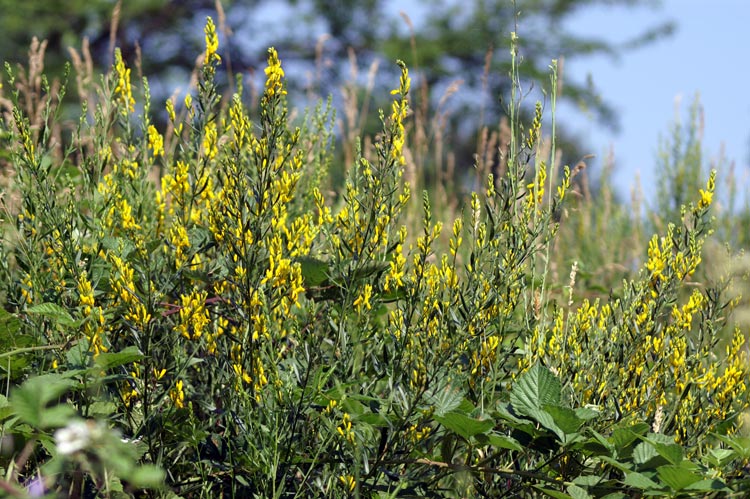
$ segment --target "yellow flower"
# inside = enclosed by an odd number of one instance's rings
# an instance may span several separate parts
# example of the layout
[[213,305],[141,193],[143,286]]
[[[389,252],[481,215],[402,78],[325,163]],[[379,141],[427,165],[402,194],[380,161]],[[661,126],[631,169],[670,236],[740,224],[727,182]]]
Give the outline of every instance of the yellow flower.
[[283,70],[275,48],[271,47],[268,51],[269,55],[268,61],[268,65],[265,69],[265,73],[267,77],[265,86],[267,95],[269,96],[280,95],[286,95],[286,91],[283,87],[283,83],[282,81],[285,75]]
[[206,50],[203,65],[208,66],[215,62],[217,63],[221,62],[221,58],[217,53],[219,42],[214,23],[211,17],[207,17],[206,25],[204,29]]
[[355,478],[351,475],[342,475],[338,477],[339,481],[349,492],[353,492],[356,486],[356,482]]
[[174,388],[170,390],[169,395],[174,403],[176,408],[180,409],[185,407],[184,400],[185,396],[184,395],[183,384],[183,380],[177,380]]
[[125,67],[125,66],[120,49],[119,48],[115,50],[115,71],[117,78],[117,84],[115,90],[117,100],[124,106],[121,112],[124,115],[134,111],[134,106],[135,102],[132,96],[132,91],[130,79],[130,69]]
[[372,287],[370,284],[366,284],[361,294],[357,298],[354,303],[354,307],[356,308],[358,313],[361,313],[363,306],[370,310],[372,307],[370,301],[372,294]]
[[156,129],[153,125],[149,125],[148,130],[148,146],[153,152],[154,157],[163,156],[164,154],[163,142],[163,138]]
[[700,199],[698,203],[698,208],[701,209],[706,208],[711,205],[712,201],[713,194],[715,189],[715,178],[716,174],[715,170],[711,172],[707,184],[706,190],[699,189]]

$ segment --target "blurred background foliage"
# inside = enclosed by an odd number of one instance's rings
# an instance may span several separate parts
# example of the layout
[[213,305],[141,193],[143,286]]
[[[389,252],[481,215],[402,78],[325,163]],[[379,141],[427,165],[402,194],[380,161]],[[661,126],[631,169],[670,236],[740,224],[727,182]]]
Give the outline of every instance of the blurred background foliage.
[[[351,61],[355,56],[358,65],[393,72],[392,60],[404,59],[420,87],[413,98],[426,101],[422,107],[451,109],[444,122],[453,153],[465,160],[456,165],[460,169],[471,167],[471,156],[477,149],[478,131],[484,126],[497,126],[511,89],[509,42],[510,31],[518,31],[524,62],[521,67],[524,89],[535,92],[529,103],[544,97],[537,91],[548,86],[548,69],[551,59],[569,60],[584,56],[605,55],[614,58],[673,33],[674,25],[657,17],[652,26],[634,27],[632,40],[618,44],[569,29],[571,18],[582,10],[605,6],[658,7],[658,0],[474,0],[469,2],[412,0],[406,4],[374,0],[223,0],[220,5],[204,0],[130,0],[122,3],[111,0],[83,0],[35,2],[0,1],[0,27],[5,37],[0,49],[0,60],[16,63],[25,62],[32,36],[47,40],[46,73],[59,76],[72,48],[79,52],[86,37],[95,71],[105,69],[111,64],[115,45],[121,48],[125,61],[138,62],[138,73],[148,76],[153,98],[160,102],[178,87],[186,87],[203,43],[199,29],[207,15],[219,10],[225,83],[234,72],[254,76],[263,65],[265,49],[274,44],[285,61],[290,84],[307,89],[309,98],[327,97],[352,78]],[[617,116],[592,80],[562,71],[562,98],[593,114],[605,126],[618,128]],[[564,163],[575,163],[589,151],[584,138],[572,136],[558,128]],[[367,133],[379,129],[376,118],[362,124]],[[368,77],[361,73],[356,81],[364,94]],[[377,78],[378,82],[392,81],[391,74]],[[515,25],[518,13],[523,21],[519,29]],[[414,13],[410,19],[401,9]]]

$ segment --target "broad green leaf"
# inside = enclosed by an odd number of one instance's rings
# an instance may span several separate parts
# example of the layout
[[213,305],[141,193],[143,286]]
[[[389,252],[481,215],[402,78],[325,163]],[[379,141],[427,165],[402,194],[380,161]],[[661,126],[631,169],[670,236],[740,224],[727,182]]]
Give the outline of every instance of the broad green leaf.
[[599,417],[601,413],[597,410],[589,407],[580,407],[575,409],[575,413],[578,418],[585,420],[591,420],[595,419]]
[[100,353],[95,359],[95,363],[100,367],[104,369],[109,369],[141,360],[145,357],[135,346],[130,346],[118,352],[108,352]]
[[703,479],[685,487],[684,491],[685,490],[696,491],[724,491],[729,492],[730,490],[725,483],[718,479]]
[[662,488],[658,483],[652,480],[645,475],[641,473],[635,472],[629,472],[626,476],[622,483],[628,486],[643,490],[658,490]]
[[72,406],[65,404],[58,405],[43,409],[39,415],[39,428],[55,428],[65,426],[70,420],[72,418],[76,416],[76,411]]
[[633,461],[637,464],[641,466],[648,464],[651,466],[666,464],[668,461],[661,457],[651,442],[641,441],[635,448],[633,452]]
[[449,430],[467,439],[475,435],[488,432],[494,427],[494,422],[489,419],[481,420],[472,418],[460,413],[454,412],[450,412],[443,416],[435,416],[435,420]]
[[584,476],[579,476],[572,480],[573,483],[580,486],[585,487],[585,488],[595,486],[599,484],[603,481],[602,477],[594,475],[582,475]]
[[706,462],[716,467],[720,467],[723,466],[735,458],[737,454],[736,451],[729,449],[712,449],[709,451],[709,455],[704,458]]
[[614,492],[602,497],[601,499],[627,499],[630,497],[625,494],[621,492]]
[[717,434],[712,434],[717,438],[734,449],[740,456],[741,458],[746,459],[750,459],[750,437],[734,436],[729,436]]
[[618,428],[614,430],[609,440],[612,444],[620,457],[623,457],[623,451],[627,450],[632,445],[639,440],[640,436],[646,433],[649,428],[647,424],[645,428],[638,425],[634,425],[627,428]]
[[592,497],[585,489],[575,484],[571,484],[566,489],[569,495],[574,499],[591,499]]
[[655,449],[659,454],[659,455],[665,459],[671,464],[676,465],[683,461],[683,450],[681,446],[674,443],[668,444],[658,443],[653,444]]
[[26,309],[28,313],[34,315],[39,315],[52,320],[66,327],[71,327],[77,324],[77,322],[69,313],[65,308],[53,303],[43,303]]
[[50,401],[57,398],[75,384],[73,380],[64,379],[58,374],[48,374],[31,378],[25,382],[19,387],[13,390],[10,401],[16,415],[23,421],[34,427],[39,428],[45,423],[42,413]]
[[510,402],[512,407],[517,413],[530,416],[530,411],[534,409],[539,409],[545,405],[559,405],[561,394],[561,386],[560,382],[549,369],[539,364],[537,364],[521,375],[512,387],[510,395]]
[[327,281],[329,276],[329,268],[327,262],[308,256],[303,256],[296,259],[296,260],[300,265],[302,276],[306,287],[316,287],[321,285]]
[[429,403],[435,407],[435,414],[439,416],[443,416],[447,413],[456,410],[461,404],[464,397],[463,392],[458,388],[450,385],[446,385],[439,388],[433,393],[428,394],[427,399]]
[[703,479],[702,476],[679,466],[669,465],[664,465],[657,468],[657,472],[660,479],[674,490],[679,491]]
[[557,426],[552,416],[544,410],[539,408],[528,408],[528,415],[538,422],[545,428],[555,433],[560,441],[565,441],[565,432]]
[[559,428],[566,434],[572,434],[578,431],[585,421],[579,417],[578,418],[577,412],[569,408],[553,405],[545,405],[544,410],[553,418],[555,425]]
[[495,447],[518,451],[522,451],[524,448],[516,439],[510,436],[502,435],[492,433],[488,435],[488,442]]

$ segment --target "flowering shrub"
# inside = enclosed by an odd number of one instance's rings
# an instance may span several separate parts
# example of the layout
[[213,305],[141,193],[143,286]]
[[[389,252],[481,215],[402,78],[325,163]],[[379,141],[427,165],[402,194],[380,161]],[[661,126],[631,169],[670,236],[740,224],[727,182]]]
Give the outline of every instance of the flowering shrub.
[[[607,300],[561,303],[547,268],[562,206],[572,179],[568,168],[557,184],[542,151],[542,105],[537,106],[531,127],[521,127],[514,99],[505,168],[469,198],[464,213],[450,221],[437,220],[427,192],[416,205],[404,173],[409,160],[410,75],[403,62],[389,112],[381,113],[382,130],[369,147],[360,147],[339,194],[326,185],[332,132],[326,110],[319,108],[294,129],[289,121],[284,71],[276,50],[270,49],[257,115],[250,116],[242,86],[223,104],[214,76],[221,61],[215,25],[208,18],[196,92],[165,103],[168,124],[163,131],[152,121],[148,84],[143,79],[140,100],[121,52],[96,94],[88,97],[69,139],[60,139],[57,113],[65,86],[51,87],[40,75],[42,96],[32,114],[23,108],[24,92],[13,90],[2,130],[14,182],[4,192],[2,315],[6,383],[21,386],[2,404],[5,435],[22,435],[32,443],[22,467],[4,455],[2,464],[20,482],[41,475],[47,490],[62,495],[80,493],[80,480],[55,479],[52,472],[82,476],[106,495],[152,486],[151,495],[269,497],[493,496],[620,497],[635,495],[719,494],[744,488],[750,444],[737,433],[737,417],[747,408],[744,336],[738,329],[724,351],[718,346],[730,306],[720,286],[685,286],[700,264],[715,183],[713,172],[677,225],[651,240],[642,271]],[[48,465],[95,447],[105,434],[103,418],[124,437],[117,445],[138,445],[128,466],[93,457],[72,471]],[[36,407],[57,416],[47,421],[34,418],[24,402],[33,375],[44,375],[61,387]],[[135,468],[135,461],[164,469],[163,486],[152,467]],[[417,208],[421,222],[417,228],[403,222]],[[116,484],[102,490],[108,472],[119,476]],[[67,423],[73,413],[92,421]],[[9,89],[18,82],[9,70]],[[4,487],[22,493],[10,480]]]

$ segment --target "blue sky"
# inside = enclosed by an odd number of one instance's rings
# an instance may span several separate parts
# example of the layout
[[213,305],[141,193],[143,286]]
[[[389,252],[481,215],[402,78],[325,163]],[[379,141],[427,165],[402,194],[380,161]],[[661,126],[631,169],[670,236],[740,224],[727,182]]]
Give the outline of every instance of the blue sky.
[[717,161],[723,146],[726,161],[718,174],[725,173],[730,163],[734,162],[740,189],[747,196],[750,130],[750,67],[747,54],[750,38],[750,0],[664,0],[660,9],[618,9],[608,8],[588,9],[575,18],[575,28],[585,33],[600,34],[613,41],[624,41],[659,20],[671,19],[677,22],[677,32],[671,37],[627,54],[617,62],[601,56],[566,63],[565,72],[580,82],[590,73],[604,99],[615,107],[620,117],[621,131],[617,134],[604,129],[595,121],[586,119],[585,115],[563,107],[561,118],[587,140],[593,152],[601,159],[612,146],[615,158],[615,183],[623,196],[628,196],[638,173],[647,200],[655,194],[654,181],[655,160],[660,137],[666,137],[679,109],[683,121],[687,119],[688,108],[698,93],[704,111],[705,123],[703,147],[706,162]]

